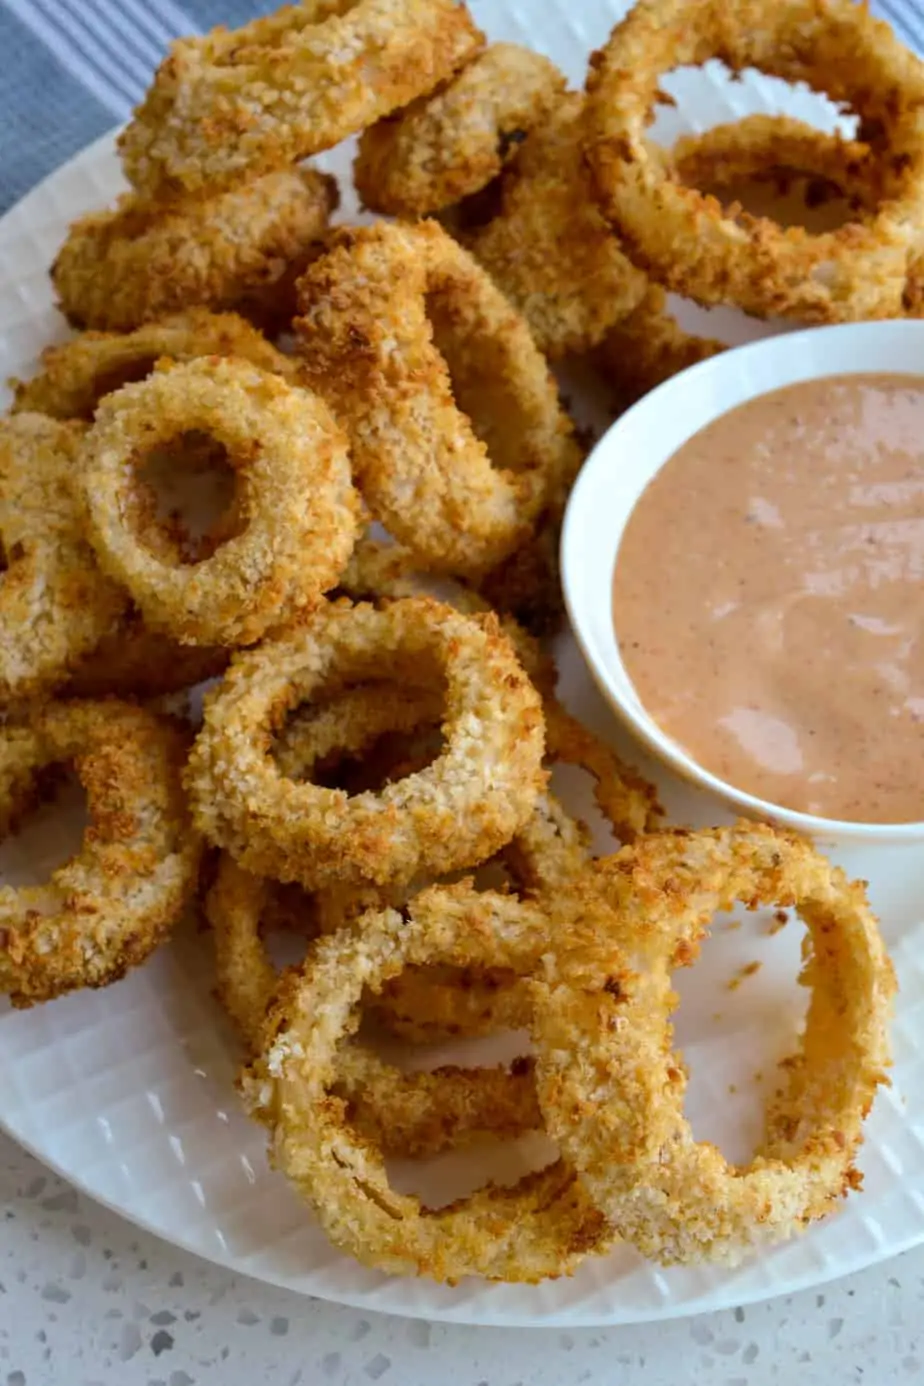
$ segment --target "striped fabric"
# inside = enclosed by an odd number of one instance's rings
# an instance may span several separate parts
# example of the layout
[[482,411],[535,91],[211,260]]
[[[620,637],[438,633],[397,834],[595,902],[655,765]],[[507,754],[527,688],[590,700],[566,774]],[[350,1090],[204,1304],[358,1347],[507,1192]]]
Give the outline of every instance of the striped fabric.
[[[203,31],[220,22],[232,26],[275,7],[274,0],[0,0],[0,59],[4,67],[0,91],[0,213],[7,208],[41,178],[105,130],[128,118],[172,36]],[[873,8],[889,20],[903,41],[924,53],[924,3],[920,0],[874,0]]]

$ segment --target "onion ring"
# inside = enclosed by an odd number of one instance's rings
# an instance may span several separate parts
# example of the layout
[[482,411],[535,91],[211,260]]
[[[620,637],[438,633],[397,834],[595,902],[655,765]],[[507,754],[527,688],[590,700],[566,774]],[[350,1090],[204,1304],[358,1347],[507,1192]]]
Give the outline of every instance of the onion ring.
[[334,250],[310,267],[300,286],[302,316],[295,323],[307,381],[327,397],[351,434],[357,482],[373,515],[429,570],[470,578],[492,567],[530,537],[533,522],[560,497],[580,463],[580,450],[545,362],[532,341],[527,326],[475,262],[434,222],[413,226],[382,223],[337,234]]
[[[321,400],[241,361],[204,358],[172,366],[103,399],[83,446],[83,479],[92,541],[104,567],[127,587],[148,623],[189,644],[232,644],[253,642],[271,625],[318,601],[336,582],[355,541],[358,508],[350,480],[346,441]],[[228,460],[244,483],[238,486],[237,532],[204,561],[193,566],[172,562],[142,546],[131,512],[137,458],[185,432],[199,430],[228,448]]]
[[[617,934],[591,926],[567,939],[545,983],[536,983],[537,1082],[548,1131],[575,1165],[595,1203],[645,1255],[664,1264],[738,1260],[750,1248],[789,1237],[826,1213],[859,1181],[852,1165],[873,1098],[889,1063],[887,1025],[895,978],[863,890],[801,840],[763,825],[740,824],[736,828],[649,835],[596,867],[597,885],[616,908]],[[670,1050],[668,1016],[677,999],[671,989],[671,968],[693,962],[712,915],[736,902],[794,906],[809,929],[810,948],[800,981],[812,989],[806,1027],[797,1053],[784,1063],[783,1089],[770,1103],[763,1146],[747,1166],[730,1166],[714,1145],[696,1142],[682,1111],[684,1080],[682,1060]]]
[[205,36],[177,40],[155,74],[152,87],[117,141],[127,179],[138,190],[157,196],[231,185],[244,177],[286,167],[336,144],[435,87],[481,47],[484,40],[465,7],[450,0],[302,0],[232,31],[218,27]]
[[90,824],[78,854],[53,872],[47,884],[21,888],[0,886],[0,991],[10,994],[14,1006],[27,1007],[82,987],[102,987],[121,978],[128,969],[144,962],[169,933],[195,889],[201,845],[190,826],[179,777],[188,740],[171,722],[131,705],[109,700],[97,702],[60,702],[47,704],[22,725],[7,725],[0,736],[0,819],[6,832],[37,771],[71,761],[87,793]]
[[123,195],[112,210],[91,213],[72,224],[50,272],[62,311],[73,326],[124,332],[193,306],[230,310],[269,293],[291,268],[305,266],[326,231],[338,198],[335,180],[310,168],[268,174],[257,181],[200,199],[165,203],[147,202],[132,194]]
[[611,1231],[564,1160],[523,1179],[512,1189],[489,1186],[438,1211],[426,1210],[416,1198],[398,1194],[389,1186],[381,1150],[348,1129],[345,1100],[334,1095],[344,1040],[355,1028],[364,987],[374,992],[406,965],[440,962],[516,967],[548,938],[548,920],[540,909],[500,895],[473,892],[465,887],[427,890],[412,901],[407,919],[393,911],[366,914],[356,928],[320,941],[304,967],[285,978],[264,1030],[262,1055],[245,1075],[242,1086],[252,1111],[271,1128],[271,1160],[310,1204],[332,1242],[364,1263],[392,1273],[424,1274],[451,1283],[469,1275],[529,1283],[572,1272],[586,1254],[604,1252],[612,1242]]
[[[541,788],[544,729],[540,700],[494,620],[474,621],[430,599],[400,600],[379,611],[367,606],[327,605],[286,632],[267,638],[258,649],[237,655],[222,683],[206,700],[204,723],[190,758],[186,781],[196,819],[204,834],[252,872],[314,888],[330,884],[407,882],[421,871],[446,872],[490,856],[528,819]],[[445,677],[444,752],[425,770],[374,793],[353,796],[284,778],[272,757],[272,736],[288,710],[311,701],[324,681],[382,680],[384,662],[391,678],[407,675],[414,683]]]
[[[753,115],[678,140],[669,154],[676,177],[685,185],[720,189],[742,179],[784,184],[794,176],[807,175],[831,185],[848,199],[856,212],[866,210],[876,203],[875,164],[868,146],[829,134],[800,121],[781,116]],[[726,349],[725,342],[684,332],[670,313],[664,289],[652,283],[638,307],[610,329],[600,346],[597,362],[618,390],[621,402],[629,404],[675,374]]]
[[24,413],[0,420],[0,552],[5,570],[0,585],[0,702],[32,698],[65,681],[71,669],[116,627],[128,597],[101,572],[83,532],[82,513],[74,485],[83,426],[58,422],[40,414]]
[[484,227],[465,237],[465,244],[527,321],[538,347],[552,359],[589,349],[599,343],[607,329],[638,304],[646,288],[646,276],[631,263],[593,200],[583,162],[584,98],[570,93],[533,129],[502,179],[500,213]]
[[[461,1145],[465,1140],[487,1133],[512,1137],[541,1126],[532,1077],[531,1060],[504,1067],[468,1069],[448,1065],[431,1072],[403,1072],[380,1059],[365,1045],[354,1039],[340,1048],[336,1091],[348,1100],[348,1120],[362,1135],[380,1145],[386,1154],[419,1158]],[[261,937],[261,925],[274,887],[237,866],[227,855],[223,855],[205,905],[214,938],[218,997],[251,1055],[257,1052],[261,1031],[279,981]]]
[[567,86],[564,77],[549,59],[529,49],[508,42],[490,44],[445,85],[366,130],[361,137],[353,172],[356,188],[366,209],[408,218],[435,213],[481,190],[500,173],[530,129],[544,119]]
[[[587,154],[600,207],[625,240],[632,258],[665,286],[707,304],[730,301],[758,316],[785,314],[813,323],[900,315],[908,258],[924,213],[924,66],[896,40],[889,27],[849,0],[780,0],[769,10],[757,0],[640,0],[593,61],[588,81]],[[750,68],[827,93],[833,101],[853,106],[860,118],[860,137],[874,148],[881,192],[874,210],[834,231],[814,235],[799,227],[784,228],[767,218],[727,215],[717,201],[679,183],[664,158],[644,137],[662,75],[679,65],[699,65],[717,56],[735,73]]]
[[188,360],[205,356],[236,357],[257,367],[287,377],[293,376],[293,363],[243,319],[233,314],[214,314],[206,310],[194,308],[126,334],[87,332],[63,344],[48,346],[41,355],[39,373],[29,381],[10,381],[14,394],[12,412],[35,411],[57,418],[91,421],[101,398],[122,386],[148,377],[159,359]]

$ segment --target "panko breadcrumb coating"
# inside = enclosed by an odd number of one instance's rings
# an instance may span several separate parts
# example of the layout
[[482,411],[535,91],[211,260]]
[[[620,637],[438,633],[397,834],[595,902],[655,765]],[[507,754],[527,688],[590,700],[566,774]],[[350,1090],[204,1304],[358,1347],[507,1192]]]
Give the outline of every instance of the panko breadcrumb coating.
[[481,190],[499,174],[529,131],[545,117],[565,90],[565,78],[548,58],[515,44],[492,43],[442,87],[366,130],[360,139],[353,179],[364,206],[371,211],[406,217],[434,214]]
[[[430,1072],[404,1072],[379,1058],[368,1046],[354,1039],[340,1050],[337,1091],[349,1100],[349,1122],[390,1155],[418,1158],[459,1146],[484,1133],[514,1137],[541,1125],[530,1064],[467,1069],[447,1065]],[[279,980],[260,934],[274,885],[247,872],[223,854],[205,905],[215,945],[217,995],[252,1056],[259,1052],[260,1035]]]
[[[750,1249],[796,1235],[831,1210],[860,1181],[854,1165],[866,1117],[890,1061],[888,1026],[896,981],[862,883],[852,883],[804,840],[765,825],[741,823],[737,827],[649,835],[596,866],[594,886],[612,908],[616,929],[589,918],[550,962],[545,981],[536,984],[534,1032],[540,1101],[549,1133],[577,1168],[593,1201],[646,1256],[662,1263],[738,1262]],[[672,969],[693,962],[713,916],[735,904],[795,907],[809,931],[800,982],[812,990],[806,1022],[796,1053],[781,1065],[781,1088],[769,1105],[762,1145],[748,1165],[731,1165],[713,1143],[695,1141],[683,1111],[685,1076],[682,1056],[671,1051],[669,1017],[677,999],[671,984]]]
[[83,656],[114,630],[129,600],[125,591],[102,572],[84,532],[82,507],[77,484],[78,463],[83,427],[75,423],[62,423],[37,413],[23,413],[0,420],[0,551],[4,569],[0,583],[0,704],[32,698],[64,682]]
[[[314,605],[334,586],[355,542],[359,502],[352,487],[346,440],[322,400],[274,375],[235,359],[201,358],[169,367],[105,397],[83,442],[81,466],[90,537],[104,568],[126,586],[148,623],[186,644],[248,644],[301,609]],[[191,565],[154,551],[143,540],[144,502],[139,493],[138,466],[146,454],[192,430],[223,445],[237,478],[233,533],[203,561]]]
[[305,379],[329,401],[351,436],[357,483],[373,515],[429,570],[470,577],[482,573],[527,541],[537,518],[565,492],[582,456],[555,383],[522,318],[479,266],[433,221],[415,225],[382,223],[339,232],[331,252],[313,264],[300,284],[301,315],[295,322]]
[[553,359],[594,347],[608,328],[632,309],[645,293],[646,277],[632,262],[593,201],[582,154],[584,98],[571,93],[555,105],[524,142],[502,179],[500,212],[487,225],[464,237],[466,245],[525,318],[540,349]]
[[35,411],[60,419],[91,420],[102,397],[116,389],[150,375],[159,359],[187,360],[205,356],[232,356],[288,378],[294,374],[294,363],[269,343],[253,326],[233,313],[214,314],[205,309],[193,308],[125,333],[85,332],[62,344],[49,345],[40,355],[40,372],[28,381],[10,381],[14,394],[12,412]]
[[[876,164],[869,147],[787,117],[758,114],[679,139],[669,153],[675,176],[688,186],[720,190],[744,179],[780,186],[805,175],[844,196],[859,213],[874,206],[878,195]],[[596,359],[626,405],[673,375],[726,349],[721,341],[684,332],[670,312],[664,289],[652,282],[640,304],[606,333]]]
[[[489,857],[527,821],[543,785],[544,727],[540,700],[493,617],[477,621],[428,598],[407,598],[378,611],[370,606],[327,605],[253,650],[236,655],[222,683],[206,699],[204,722],[191,754],[186,782],[198,826],[213,843],[226,849],[250,871],[307,886],[405,883],[424,870],[438,875]],[[273,735],[288,711],[316,700],[324,686],[386,678],[420,685],[445,680],[444,748],[431,765],[376,792],[355,795],[284,777],[272,754]]]
[[150,197],[227,186],[243,178],[283,168],[331,147],[435,87],[476,52],[485,42],[464,5],[451,0],[301,0],[231,31],[221,26],[203,36],[177,40],[156,73],[151,87],[117,142],[129,183]]
[[78,988],[106,986],[143,961],[166,938],[195,890],[201,846],[190,822],[179,778],[189,742],[185,734],[165,719],[128,704],[111,700],[96,702],[52,702],[38,709],[24,724],[7,724],[0,732],[0,815],[5,829],[35,774],[50,766],[72,763],[86,792],[89,824],[78,854],[53,871],[47,884],[24,887],[0,886],[0,991],[10,994],[14,1006],[26,1007]]
[[73,326],[123,332],[197,305],[219,310],[236,308],[271,292],[293,265],[303,267],[324,235],[339,196],[333,179],[310,169],[274,172],[244,185],[202,198],[160,203],[148,202],[131,193],[121,197],[113,210],[92,213],[73,223],[50,271],[62,311]]
[[[924,218],[924,63],[901,45],[888,25],[851,0],[778,0],[770,7],[761,0],[639,0],[592,61],[587,90],[586,151],[600,208],[627,244],[631,257],[664,286],[707,304],[730,302],[757,316],[786,314],[811,323],[900,316],[909,256]],[[875,153],[881,195],[874,210],[832,231],[814,234],[799,226],[783,227],[769,218],[727,214],[718,201],[680,183],[646,132],[664,74],[677,67],[701,64],[718,56],[735,73],[751,68],[793,83],[803,82],[859,116],[859,139],[869,141]]]
[[268,1017],[261,1044],[262,1054],[244,1076],[244,1092],[252,1111],[271,1129],[270,1159],[310,1204],[331,1241],[363,1263],[393,1273],[425,1275],[451,1284],[468,1275],[529,1283],[572,1272],[584,1256],[607,1251],[615,1236],[566,1162],[561,1160],[507,1188],[490,1185],[439,1210],[426,1209],[418,1198],[397,1193],[389,1183],[381,1148],[349,1128],[346,1099],[334,1095],[344,1038],[356,1029],[364,986],[374,992],[407,965],[448,962],[462,966],[484,964],[516,967],[521,957],[535,954],[538,939],[549,937],[549,922],[540,907],[464,885],[421,892],[410,905],[408,919],[393,910],[367,914],[356,926],[321,941],[305,966],[285,977]]

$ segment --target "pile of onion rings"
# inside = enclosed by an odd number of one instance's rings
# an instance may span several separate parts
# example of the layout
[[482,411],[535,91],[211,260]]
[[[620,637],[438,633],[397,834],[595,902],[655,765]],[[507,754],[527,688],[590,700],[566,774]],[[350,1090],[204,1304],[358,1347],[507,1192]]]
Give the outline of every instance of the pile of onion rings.
[[[87,793],[89,825],[78,853],[39,887],[0,886],[0,990],[22,1007],[114,981],[146,960],[199,901],[214,943],[216,994],[240,1042],[244,1101],[269,1134],[270,1158],[311,1205],[334,1245],[370,1267],[452,1283],[468,1275],[529,1283],[567,1273],[622,1239],[664,1265],[730,1261],[798,1233],[856,1188],[863,1125],[889,1064],[887,1024],[895,979],[865,893],[804,842],[766,826],[667,831],[653,787],[562,706],[548,634],[559,624],[558,531],[585,448],[547,363],[577,356],[608,377],[623,404],[723,345],[685,332],[671,316],[668,291],[800,323],[920,312],[924,291],[924,67],[849,0],[641,0],[591,61],[586,94],[571,90],[548,57],[484,38],[455,0],[302,0],[240,28],[176,42],[118,144],[132,192],[73,225],[50,271],[64,316],[81,334],[46,349],[0,425],[0,828],[9,835],[69,765]],[[685,1065],[671,1045],[672,969],[693,962],[714,914],[736,902],[794,909],[808,927],[802,977],[812,1000],[753,1160],[739,1167],[693,1136],[683,1112]],[[658,149],[647,132],[665,72],[714,58],[827,90],[860,117],[850,140],[779,116],[751,116]],[[511,1188],[487,1187],[436,1212],[390,1185],[385,1158],[413,1159],[519,1135],[552,1137],[558,1156]],[[843,203],[843,224],[829,231],[783,224],[742,205],[745,180]],[[358,134],[355,184],[366,206],[398,220],[330,230],[340,193],[333,179],[300,161]],[[158,489],[161,468],[193,483],[228,462],[235,492],[219,518],[202,523]],[[503,1064],[425,1068],[425,1045],[518,1031],[519,1058]],[[598,839],[549,788],[562,765],[589,774]],[[380,1033],[415,1049],[409,1071],[378,1051]],[[298,961],[276,966],[278,934]]]

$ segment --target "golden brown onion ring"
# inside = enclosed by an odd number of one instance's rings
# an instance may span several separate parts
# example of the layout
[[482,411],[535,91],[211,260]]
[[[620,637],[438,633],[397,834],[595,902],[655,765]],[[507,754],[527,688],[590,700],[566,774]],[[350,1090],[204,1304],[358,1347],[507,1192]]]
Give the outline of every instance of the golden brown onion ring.
[[[367,1138],[379,1144],[386,1154],[418,1158],[461,1145],[466,1140],[487,1133],[512,1137],[541,1126],[529,1060],[507,1067],[465,1069],[449,1065],[430,1072],[404,1072],[378,1058],[367,1046],[353,1039],[340,1047],[336,1091],[348,1100],[347,1120]],[[214,938],[218,997],[251,1054],[258,1052],[260,1035],[279,980],[260,933],[274,886],[249,874],[223,854],[205,906]]]
[[124,169],[131,184],[150,197],[228,186],[244,178],[291,166],[309,155],[329,148],[435,87],[482,46],[483,38],[463,5],[451,0],[301,0],[232,31],[220,26],[204,36],[177,40],[156,73],[150,90],[117,141]]
[[[809,178],[806,195],[810,196],[818,179],[820,195],[841,194],[858,213],[875,205],[877,195],[875,162],[867,146],[832,135],[797,120],[780,116],[754,115],[679,139],[669,153],[675,176],[686,185],[718,191],[745,179],[783,189],[795,179]],[[617,389],[621,402],[628,404],[680,371],[726,349],[726,344],[716,339],[696,336],[682,329],[669,311],[664,289],[652,283],[638,307],[608,331],[597,354],[601,368]]]
[[[758,316],[789,315],[804,321],[829,322],[899,315],[908,262],[924,212],[924,65],[898,42],[889,27],[849,0],[780,0],[769,9],[759,0],[640,0],[593,60],[588,84],[587,153],[601,209],[624,239],[634,260],[666,287],[707,304],[730,301]],[[833,231],[814,235],[799,227],[784,228],[768,218],[727,215],[717,200],[681,184],[645,133],[664,73],[680,65],[698,65],[719,56],[734,73],[750,68],[827,93],[833,101],[852,107],[860,117],[859,137],[874,148],[880,193],[875,210]]]
[[[244,644],[257,639],[265,630],[320,600],[322,593],[334,586],[355,542],[359,506],[351,484],[346,440],[321,399],[241,360],[202,358],[170,367],[104,398],[83,444],[83,480],[91,539],[104,567],[127,587],[148,623],[189,644]],[[230,465],[243,481],[237,486],[236,532],[199,564],[171,562],[142,543],[134,500],[139,459],[185,433],[198,431],[226,447]]]
[[416,1197],[398,1194],[389,1184],[381,1149],[349,1129],[346,1102],[335,1095],[344,1040],[356,1029],[364,988],[374,992],[405,966],[438,963],[518,967],[549,939],[549,921],[539,908],[508,897],[459,887],[428,890],[414,898],[406,918],[392,910],[367,914],[352,928],[320,941],[302,969],[286,976],[270,1013],[261,1042],[262,1053],[243,1078],[244,1090],[252,1111],[270,1127],[272,1161],[310,1204],[332,1242],[364,1263],[394,1274],[411,1273],[453,1283],[467,1275],[529,1283],[572,1272],[587,1254],[604,1252],[612,1242],[612,1234],[567,1163],[561,1160],[509,1188],[489,1186],[442,1209],[428,1211]]
[[[192,752],[186,782],[201,830],[250,871],[314,888],[326,885],[407,882],[423,870],[441,874],[489,857],[527,820],[542,787],[543,721],[540,700],[494,620],[474,621],[428,598],[398,600],[380,612],[368,606],[328,605],[235,659],[221,685],[207,698],[203,726]],[[384,679],[439,686],[445,680],[444,749],[430,766],[381,790],[355,795],[285,778],[272,755],[273,735],[288,711],[317,699],[325,683],[338,685]]]
[[0,420],[0,553],[4,569],[0,583],[0,703],[32,697],[64,682],[82,658],[114,631],[128,601],[127,594],[102,573],[84,534],[82,509],[75,484],[83,428],[80,424],[59,422],[40,414],[23,413]]
[[593,348],[609,328],[638,303],[646,289],[646,276],[633,265],[594,202],[582,156],[584,98],[570,93],[532,131],[502,179],[500,214],[465,239],[465,243],[527,321],[538,347],[552,359]]
[[28,381],[10,381],[15,395],[11,412],[35,411],[60,419],[92,420],[99,400],[116,389],[149,376],[159,359],[187,360],[205,356],[236,357],[262,369],[288,377],[293,375],[294,363],[274,347],[244,319],[233,314],[214,314],[207,310],[194,308],[125,333],[85,332],[64,343],[49,346],[41,353],[39,373]]
[[[617,931],[591,925],[565,939],[545,982],[536,984],[535,1030],[539,1095],[549,1132],[576,1167],[595,1203],[646,1256],[662,1263],[735,1262],[751,1248],[790,1237],[826,1213],[859,1181],[853,1165],[865,1120],[890,1060],[887,1030],[895,979],[862,883],[852,883],[803,840],[759,824],[730,828],[649,835],[596,866],[596,887],[613,908]],[[671,985],[671,969],[693,962],[713,915],[737,902],[795,908],[808,928],[808,945],[800,981],[812,990],[806,1025],[797,1052],[783,1063],[781,1091],[770,1101],[762,1145],[748,1165],[730,1165],[714,1145],[695,1141],[683,1111],[685,1079],[682,1058],[670,1048],[669,1016],[677,1001]]]
[[46,768],[71,763],[87,793],[89,823],[79,853],[52,872],[47,884],[18,888],[0,885],[0,991],[10,994],[14,1006],[26,1007],[81,987],[102,987],[121,978],[128,969],[144,962],[169,933],[195,889],[201,847],[190,823],[179,778],[188,745],[186,736],[170,722],[132,705],[111,700],[96,702],[53,702],[38,711],[24,724],[7,724],[0,734],[0,824],[6,833],[37,774]]
[[565,78],[548,58],[516,44],[490,44],[445,85],[364,131],[354,166],[354,182],[364,206],[371,211],[405,217],[431,215],[483,189],[503,169],[529,131],[543,120],[565,89]]
[[300,284],[299,350],[308,382],[327,398],[351,435],[357,482],[372,513],[428,570],[470,577],[488,570],[529,538],[535,521],[562,496],[580,462],[580,451],[553,380],[522,319],[472,258],[432,221],[413,226],[382,223],[339,233],[330,253],[312,265]]
[[124,331],[198,305],[218,310],[241,307],[252,314],[254,300],[266,297],[290,272],[290,266],[304,267],[327,230],[330,214],[338,203],[335,180],[310,169],[275,172],[254,181],[204,198],[160,203],[145,201],[130,193],[121,198],[114,209],[92,213],[73,223],[50,271],[62,311],[74,327]]

